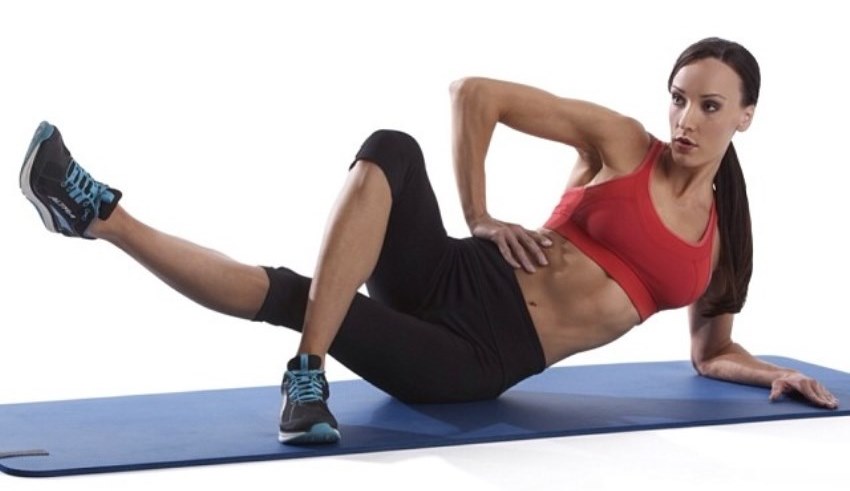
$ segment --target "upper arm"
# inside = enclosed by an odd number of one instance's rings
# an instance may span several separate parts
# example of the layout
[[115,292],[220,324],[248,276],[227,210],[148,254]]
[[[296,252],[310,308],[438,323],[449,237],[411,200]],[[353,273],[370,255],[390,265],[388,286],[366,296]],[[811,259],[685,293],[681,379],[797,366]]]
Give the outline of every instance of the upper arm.
[[516,130],[539,137],[567,144],[587,153],[598,154],[605,164],[622,171],[630,171],[644,155],[649,143],[649,135],[639,122],[602,106],[585,101],[560,97],[534,87],[508,82],[479,78],[470,78],[460,80],[452,84],[452,93],[457,99],[477,98],[486,102],[486,106],[500,122]]
[[701,314],[705,307],[706,298],[717,286],[713,280],[706,293],[696,302],[688,307],[688,314],[690,327],[691,347],[691,360],[696,370],[702,374],[701,365],[729,348],[733,343],[731,336],[734,314],[727,313],[712,317],[708,317]]
[[602,160],[598,153],[577,148],[578,156],[569,176],[567,182],[566,188],[568,189],[586,185],[592,181],[594,177],[598,174],[602,167]]

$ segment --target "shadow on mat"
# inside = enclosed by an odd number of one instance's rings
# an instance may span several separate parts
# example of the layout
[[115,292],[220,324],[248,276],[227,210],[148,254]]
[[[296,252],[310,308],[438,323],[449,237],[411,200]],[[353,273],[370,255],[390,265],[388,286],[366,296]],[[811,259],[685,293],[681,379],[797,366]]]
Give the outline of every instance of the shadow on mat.
[[[370,433],[370,440],[383,438],[414,437],[460,439],[517,436],[533,433],[537,436],[582,434],[647,429],[792,418],[796,415],[812,416],[817,409],[798,399],[785,399],[775,403],[769,403],[766,391],[763,399],[725,399],[721,400],[625,397],[578,394],[558,394],[513,390],[494,401],[439,405],[408,405],[390,398],[375,407],[367,424],[361,425],[365,432]],[[360,425],[356,423],[344,429],[350,437]]]

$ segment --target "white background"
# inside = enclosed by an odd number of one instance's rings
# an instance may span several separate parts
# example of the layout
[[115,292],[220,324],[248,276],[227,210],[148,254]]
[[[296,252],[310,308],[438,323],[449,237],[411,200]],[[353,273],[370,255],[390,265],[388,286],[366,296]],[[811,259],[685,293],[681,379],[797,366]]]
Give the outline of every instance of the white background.
[[[33,131],[42,118],[58,124],[76,158],[98,178],[125,191],[124,205],[142,220],[250,263],[286,265],[308,275],[312,270],[325,219],[358,145],[374,128],[389,127],[410,131],[422,144],[447,227],[452,235],[466,236],[450,162],[448,84],[463,75],[482,75],[524,82],[563,95],[591,100],[635,117],[657,136],[668,138],[666,80],[676,56],[690,43],[712,34],[739,41],[757,55],[763,71],[762,94],[752,129],[734,139],[748,180],[755,235],[755,271],[747,306],[736,322],[735,339],[755,353],[785,355],[849,372],[845,280],[850,274],[846,253],[848,79],[845,50],[850,42],[842,18],[824,2],[580,2],[456,2],[445,6],[422,2],[46,2],[5,1],[0,8],[0,205],[2,211],[0,403],[277,384],[285,362],[297,347],[297,336],[285,330],[219,316],[186,301],[108,244],[50,236],[18,189],[18,170]],[[649,485],[664,489],[709,489],[725,485],[838,484],[843,480],[850,425],[842,418],[579,437],[329,458],[142,472],[41,481],[0,476],[2,489],[148,489],[152,486],[270,488],[314,485],[422,489],[451,485],[499,489],[613,489]],[[559,198],[574,155],[572,149],[498,129],[488,159],[489,208],[495,216],[534,228],[542,224]],[[657,315],[614,344],[564,361],[564,365],[687,358],[689,345],[684,310]],[[335,363],[328,364],[332,381],[354,376]]]

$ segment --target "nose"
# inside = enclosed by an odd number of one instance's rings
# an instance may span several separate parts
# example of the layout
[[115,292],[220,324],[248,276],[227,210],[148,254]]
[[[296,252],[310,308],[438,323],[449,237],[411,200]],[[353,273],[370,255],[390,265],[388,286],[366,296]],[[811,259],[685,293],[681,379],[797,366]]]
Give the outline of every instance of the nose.
[[697,112],[692,104],[688,103],[681,111],[677,123],[678,127],[684,130],[694,130],[697,116]]

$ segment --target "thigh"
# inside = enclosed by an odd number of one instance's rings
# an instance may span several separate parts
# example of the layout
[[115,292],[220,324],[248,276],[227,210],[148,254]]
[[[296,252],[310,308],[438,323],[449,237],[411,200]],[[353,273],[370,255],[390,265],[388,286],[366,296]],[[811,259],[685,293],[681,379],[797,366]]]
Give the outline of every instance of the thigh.
[[[486,399],[498,396],[502,389],[502,368],[495,352],[471,339],[449,323],[427,321],[395,310],[372,298],[357,293],[328,352],[337,360],[367,381],[389,394],[406,402],[454,402]],[[284,268],[266,268],[270,281],[269,295],[256,320],[284,326],[298,331],[302,328],[311,279]]]
[[495,398],[502,392],[502,370],[497,354],[462,336],[448,325],[428,321],[394,310],[371,298],[359,295],[354,301],[329,351],[332,356],[367,381],[396,398],[409,403],[432,403],[461,402]]
[[445,230],[436,198],[428,176],[422,152],[416,140],[405,133],[389,130],[379,130],[371,135],[363,144],[352,167],[362,160],[373,162],[382,170],[389,183],[392,195],[392,205],[383,246],[376,266],[366,285],[370,296],[402,312],[416,312],[429,292],[434,276],[451,242]]

